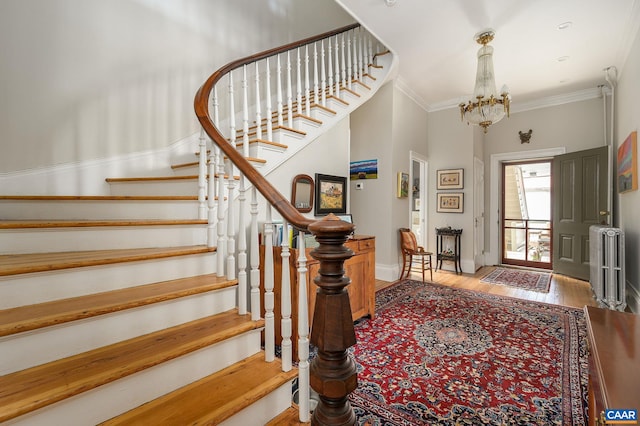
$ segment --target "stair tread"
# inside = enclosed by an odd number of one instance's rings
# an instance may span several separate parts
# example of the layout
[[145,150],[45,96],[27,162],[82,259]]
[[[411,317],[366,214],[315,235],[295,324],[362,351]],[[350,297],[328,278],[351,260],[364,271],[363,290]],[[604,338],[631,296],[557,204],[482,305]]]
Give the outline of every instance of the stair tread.
[[211,274],[178,279],[88,295],[7,309],[0,311],[0,337],[63,323],[133,308],[229,287],[237,284],[237,280],[231,280]]
[[137,261],[211,252],[217,250],[203,245],[190,246],[149,248],[82,251],[16,254],[0,255],[0,276],[57,270],[71,268]]
[[104,426],[123,425],[145,425],[152,424],[165,426],[191,424],[217,424],[230,417],[294,378],[298,374],[296,369],[286,372],[281,371],[281,363],[279,359],[269,362],[264,362],[264,354],[262,351],[214,374],[186,386],[103,423]]
[[7,420],[108,383],[240,334],[263,327],[264,321],[252,321],[250,315],[238,315],[237,309],[229,311],[131,339],[0,377],[0,422]]
[[141,201],[161,201],[182,200],[189,201],[198,199],[198,196],[179,196],[175,195],[167,196],[116,196],[90,195],[86,196],[68,195],[0,195],[0,200],[12,200],[17,201],[21,200],[46,201],[120,201],[124,200]]
[[82,227],[134,226],[192,225],[208,224],[206,219],[183,219],[185,220],[169,219],[165,220],[161,219],[138,219],[134,220],[128,219],[120,219],[118,220],[0,220],[0,229],[51,228]]
[[294,403],[293,405],[276,417],[270,420],[265,426],[284,426],[282,425],[290,426],[307,425],[311,422],[301,422],[299,419],[299,407]]

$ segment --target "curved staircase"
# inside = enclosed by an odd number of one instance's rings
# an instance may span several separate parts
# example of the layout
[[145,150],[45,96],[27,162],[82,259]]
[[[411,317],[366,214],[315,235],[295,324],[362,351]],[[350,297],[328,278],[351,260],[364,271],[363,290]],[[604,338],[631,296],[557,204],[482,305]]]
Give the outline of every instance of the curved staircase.
[[[263,331],[273,319],[261,318],[254,304],[247,310],[245,299],[253,299],[256,259],[246,260],[251,250],[223,227],[243,228],[245,194],[252,184],[248,181],[239,194],[233,191],[233,181],[244,185],[244,175],[224,164],[224,155],[202,135],[192,158],[177,158],[170,176],[107,177],[112,195],[77,196],[23,195],[0,196],[0,424],[43,425],[144,424],[173,425],[196,424],[296,424],[309,418],[291,411],[292,380],[297,377],[298,368],[285,368],[291,360],[270,359],[270,344],[263,345]],[[299,80],[302,73],[298,67],[297,95],[294,101],[290,85],[279,92],[283,99],[261,119],[260,98],[252,108],[258,112],[251,121],[240,111],[243,130],[235,130],[234,119],[220,110],[219,128],[228,126],[227,141],[233,141],[244,157],[265,177],[371,97],[388,77],[395,58],[380,48],[361,68],[360,74],[336,66],[336,80],[342,71],[342,79],[313,92]],[[354,38],[362,30],[354,26],[323,38],[338,47],[340,33]],[[255,62],[274,56],[272,51],[256,56]],[[240,219],[223,216],[237,209]],[[309,40],[296,44],[298,55]],[[261,307],[269,296],[261,296]]]

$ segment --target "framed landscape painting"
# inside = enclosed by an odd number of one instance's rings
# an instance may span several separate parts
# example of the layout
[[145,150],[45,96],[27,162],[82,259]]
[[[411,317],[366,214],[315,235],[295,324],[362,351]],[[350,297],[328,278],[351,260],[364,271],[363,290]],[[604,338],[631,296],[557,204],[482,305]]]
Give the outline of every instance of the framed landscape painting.
[[315,174],[315,179],[316,186],[315,195],[315,215],[325,215],[330,213],[341,214],[346,214],[346,200],[347,194],[346,177],[319,174]]

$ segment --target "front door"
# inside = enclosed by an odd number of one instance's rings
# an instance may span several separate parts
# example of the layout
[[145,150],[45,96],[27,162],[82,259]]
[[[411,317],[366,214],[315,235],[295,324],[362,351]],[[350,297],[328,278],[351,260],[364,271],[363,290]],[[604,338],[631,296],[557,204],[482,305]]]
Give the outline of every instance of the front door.
[[553,268],[554,272],[589,281],[589,226],[609,223],[608,201],[610,188],[608,182],[608,146],[556,156],[553,163],[554,186],[553,191]]

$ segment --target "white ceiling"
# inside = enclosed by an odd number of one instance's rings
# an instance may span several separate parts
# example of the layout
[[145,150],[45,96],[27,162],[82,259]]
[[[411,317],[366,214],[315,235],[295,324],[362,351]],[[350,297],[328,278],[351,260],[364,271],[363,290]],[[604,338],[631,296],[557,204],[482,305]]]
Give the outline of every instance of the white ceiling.
[[[473,91],[477,63],[476,56],[479,46],[473,38],[476,33],[487,28],[495,29],[496,35],[491,44],[494,48],[494,66],[497,89],[507,83],[512,96],[513,109],[549,99],[596,91],[599,85],[605,84],[605,68],[612,66],[621,71],[640,23],[640,0],[395,0],[394,6],[387,6],[384,0],[335,0],[399,56],[398,84],[424,107],[429,110],[447,108],[467,100]],[[573,24],[562,31],[557,27],[566,21]]]

